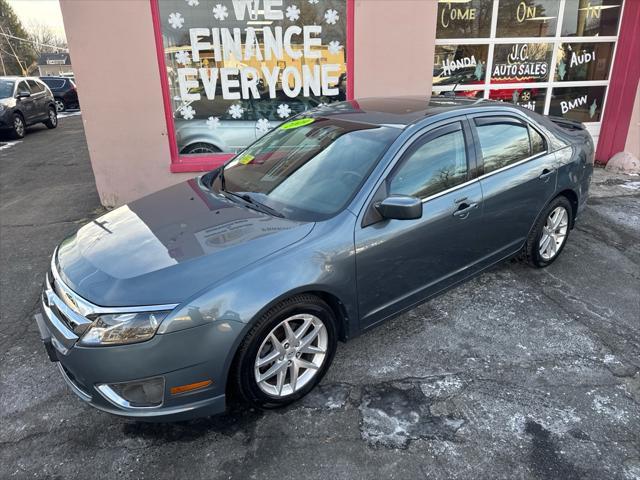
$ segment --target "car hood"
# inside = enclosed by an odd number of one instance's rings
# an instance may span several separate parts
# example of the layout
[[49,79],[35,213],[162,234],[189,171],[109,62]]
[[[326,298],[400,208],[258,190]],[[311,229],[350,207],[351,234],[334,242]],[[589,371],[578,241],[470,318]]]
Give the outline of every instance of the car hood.
[[91,302],[101,306],[129,306],[180,303],[201,290],[234,272],[303,238],[313,229],[313,223],[301,223],[261,213],[209,192],[196,180],[189,180],[146,197],[112,211],[84,226],[60,245],[57,254],[57,265],[60,275],[72,290]]

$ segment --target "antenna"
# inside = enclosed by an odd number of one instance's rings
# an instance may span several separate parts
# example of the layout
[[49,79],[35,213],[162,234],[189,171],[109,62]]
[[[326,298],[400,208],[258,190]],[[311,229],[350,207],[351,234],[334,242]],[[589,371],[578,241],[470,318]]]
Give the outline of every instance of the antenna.
[[444,92],[444,96],[447,97],[455,97],[455,95],[456,89],[460,82],[458,81],[453,87],[450,91],[448,91]]

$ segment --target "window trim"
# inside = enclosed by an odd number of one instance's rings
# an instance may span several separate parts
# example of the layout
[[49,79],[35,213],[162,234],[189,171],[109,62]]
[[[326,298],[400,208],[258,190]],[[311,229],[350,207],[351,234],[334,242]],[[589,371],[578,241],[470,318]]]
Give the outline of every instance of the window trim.
[[[166,72],[166,65],[159,7],[159,0],[149,0],[150,5],[155,42],[160,84],[163,98],[167,137],[170,154],[170,173],[197,172],[205,172],[220,166],[236,155],[233,153],[222,153],[206,155],[184,155],[179,152],[176,139],[176,131],[174,123],[169,87]],[[353,100],[354,84],[354,22],[355,0],[345,0],[347,16],[346,27],[346,57],[347,88],[346,97],[347,101]]]

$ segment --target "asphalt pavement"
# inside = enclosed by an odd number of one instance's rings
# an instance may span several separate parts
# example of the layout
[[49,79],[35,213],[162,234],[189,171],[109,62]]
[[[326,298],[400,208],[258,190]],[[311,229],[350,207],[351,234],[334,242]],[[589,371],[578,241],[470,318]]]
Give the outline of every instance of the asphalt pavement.
[[559,260],[547,269],[535,270],[512,260],[340,347],[333,365],[321,385],[302,401],[283,410],[260,412],[232,406],[227,415],[175,424],[143,424],[107,415],[85,405],[69,391],[43,350],[34,320],[41,285],[53,248],[64,238],[101,211],[85,143],[81,115],[62,118],[56,131],[34,126],[23,141],[6,143],[0,139],[0,445],[0,478],[107,479],[262,479],[418,479],[640,479],[640,177],[609,176],[599,169],[595,178],[594,195]]

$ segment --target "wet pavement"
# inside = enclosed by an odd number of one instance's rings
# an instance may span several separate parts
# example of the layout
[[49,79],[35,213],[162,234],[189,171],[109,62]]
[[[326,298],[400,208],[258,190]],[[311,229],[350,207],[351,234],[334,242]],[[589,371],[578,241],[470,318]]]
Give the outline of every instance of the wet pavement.
[[101,211],[93,182],[80,116],[63,118],[57,131],[36,127],[23,141],[0,148],[0,295],[0,478],[156,478],[253,478],[356,479],[407,478],[640,479],[640,177],[610,176],[598,170],[591,202],[558,261],[545,270],[535,270],[512,260],[340,347],[334,363],[321,385],[302,401],[283,410],[262,412],[233,407],[227,415],[176,424],[144,424],[116,418],[87,407],[67,390],[54,365],[47,360],[33,320],[42,278],[55,244]]

